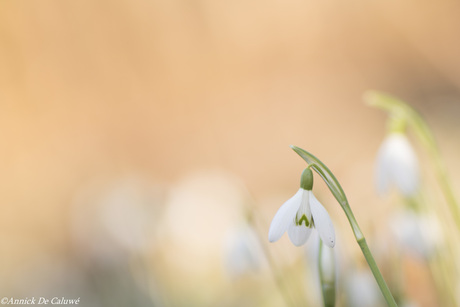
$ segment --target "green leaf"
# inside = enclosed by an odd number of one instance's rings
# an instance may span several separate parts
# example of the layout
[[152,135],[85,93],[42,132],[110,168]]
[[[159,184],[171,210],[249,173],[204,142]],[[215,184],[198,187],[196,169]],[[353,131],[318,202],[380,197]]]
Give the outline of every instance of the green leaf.
[[341,186],[336,178],[330,170],[320,160],[310,153],[296,146],[291,145],[290,147],[302,158],[308,163],[310,167],[318,173],[323,179],[327,185],[334,196],[342,207],[348,207],[348,202],[344,192]]

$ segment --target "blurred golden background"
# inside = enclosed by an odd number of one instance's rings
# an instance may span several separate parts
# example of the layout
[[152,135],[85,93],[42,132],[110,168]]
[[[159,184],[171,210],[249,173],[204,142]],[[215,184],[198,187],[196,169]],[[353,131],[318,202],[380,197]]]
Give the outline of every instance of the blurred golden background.
[[[270,221],[279,206],[298,189],[299,176],[305,164],[287,145],[294,144],[312,152],[328,165],[341,182],[372,249],[381,250],[387,230],[385,218],[397,198],[378,198],[373,183],[374,159],[385,132],[385,113],[364,106],[362,95],[368,89],[384,90],[407,100],[422,113],[434,131],[455,186],[460,186],[458,130],[460,110],[460,3],[453,1],[280,1],[140,0],[128,1],[0,1],[0,288],[2,297],[49,296],[81,297],[82,306],[281,306],[285,303],[264,260],[250,277],[229,277],[225,270],[225,245],[230,229],[244,223],[247,212],[252,210],[262,248],[271,254],[278,268],[289,267],[291,297],[305,297],[312,307],[318,297],[302,276],[310,265],[299,263],[305,250],[291,246],[287,238],[269,246],[266,237]],[[317,176],[317,193],[332,217],[343,254],[349,255],[342,267],[351,272],[365,263],[344,216],[326,187]],[[406,260],[407,293],[418,306],[439,306],[440,300],[432,289],[432,278],[418,259]]]

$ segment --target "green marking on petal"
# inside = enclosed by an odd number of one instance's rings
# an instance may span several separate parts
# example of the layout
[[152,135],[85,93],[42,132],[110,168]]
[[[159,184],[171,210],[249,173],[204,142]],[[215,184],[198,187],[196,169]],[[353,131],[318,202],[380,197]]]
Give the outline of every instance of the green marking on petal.
[[305,226],[308,227],[310,226],[310,224],[306,215],[304,213],[301,218],[300,219],[300,220],[297,219],[297,215],[296,218],[296,226],[300,226],[302,225],[302,221],[305,221]]

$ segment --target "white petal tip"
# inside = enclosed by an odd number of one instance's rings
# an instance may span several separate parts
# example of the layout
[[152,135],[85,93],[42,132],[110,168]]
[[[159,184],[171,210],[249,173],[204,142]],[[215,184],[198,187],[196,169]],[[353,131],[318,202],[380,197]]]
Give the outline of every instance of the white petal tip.
[[335,233],[334,229],[333,224],[326,210],[319,202],[313,194],[314,193],[310,193],[310,196],[312,215],[315,222],[315,226],[323,243],[332,249],[335,245]]
[[333,239],[329,239],[331,240],[323,240],[323,243],[330,248],[333,248],[335,245],[335,240]]

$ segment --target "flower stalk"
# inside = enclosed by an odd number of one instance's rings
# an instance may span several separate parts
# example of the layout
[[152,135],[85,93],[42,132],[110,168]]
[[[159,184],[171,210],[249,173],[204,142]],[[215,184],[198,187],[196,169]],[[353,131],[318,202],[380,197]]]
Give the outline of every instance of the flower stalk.
[[334,307],[336,299],[336,271],[335,256],[334,249],[325,246],[322,240],[319,240],[319,247],[318,260],[319,274],[323,298],[323,302],[325,307]]
[[298,147],[291,145],[291,148],[303,159],[309,164],[310,168],[317,172],[323,179],[336,199],[339,203],[344,211],[350,224],[355,237],[381,291],[386,301],[388,306],[393,307],[397,305],[378,267],[370,250],[363,234],[358,224],[344,192],[338,181],[331,171],[317,158],[308,152]]

